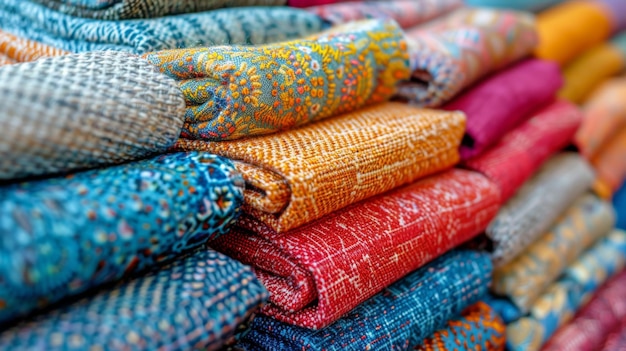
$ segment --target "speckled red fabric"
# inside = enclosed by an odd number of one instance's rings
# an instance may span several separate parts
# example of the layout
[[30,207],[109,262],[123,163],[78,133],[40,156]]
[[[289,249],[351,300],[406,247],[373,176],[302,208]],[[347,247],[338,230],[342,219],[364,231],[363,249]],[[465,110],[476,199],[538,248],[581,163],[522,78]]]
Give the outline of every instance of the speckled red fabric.
[[211,246],[245,263],[253,266],[257,275],[270,292],[270,304],[261,311],[284,322],[314,329],[321,328],[331,323],[390,284],[452,248],[482,232],[498,210],[499,194],[496,185],[479,173],[458,169],[454,169],[335,212],[316,221],[284,233],[277,233],[248,217],[239,222],[239,228],[211,243]]

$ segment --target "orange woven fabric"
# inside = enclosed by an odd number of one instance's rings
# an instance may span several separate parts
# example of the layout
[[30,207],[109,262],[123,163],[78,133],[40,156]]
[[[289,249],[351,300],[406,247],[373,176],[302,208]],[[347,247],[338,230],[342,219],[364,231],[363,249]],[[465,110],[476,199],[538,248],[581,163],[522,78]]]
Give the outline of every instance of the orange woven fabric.
[[358,201],[414,181],[419,178],[450,167],[459,161],[458,149],[465,129],[465,117],[464,113],[422,109],[404,104],[391,102],[374,106],[292,130],[276,134],[247,139],[219,142],[179,139],[175,147],[179,150],[196,150],[207,151],[233,159],[247,183],[244,210],[277,232],[283,232],[309,222]]
[[10,58],[2,53],[0,53],[0,66],[3,65],[16,63],[16,61]]
[[596,156],[591,159],[592,164],[596,170],[599,179],[601,179],[610,189],[613,193],[619,189],[626,178],[626,128],[622,128],[615,137],[614,137],[600,150]]
[[[19,62],[30,62],[42,57],[48,57],[65,55],[69,53],[62,50],[34,41],[15,36],[6,32],[0,31],[0,64],[5,64]],[[13,61],[6,60],[7,58]]]

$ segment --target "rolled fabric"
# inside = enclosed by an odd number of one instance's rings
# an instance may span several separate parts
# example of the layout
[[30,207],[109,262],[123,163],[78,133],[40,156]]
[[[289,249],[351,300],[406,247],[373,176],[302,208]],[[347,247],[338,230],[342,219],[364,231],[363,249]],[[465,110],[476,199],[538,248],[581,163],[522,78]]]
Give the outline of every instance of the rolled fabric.
[[445,327],[448,320],[454,318],[466,308],[475,303],[485,294],[490,279],[491,265],[487,254],[471,251],[453,251],[442,256],[386,288],[380,293],[360,305],[326,328],[319,330],[313,330],[286,324],[266,316],[258,316],[252,321],[250,330],[244,335],[240,344],[246,350],[299,350],[304,349],[333,351],[338,350],[380,350],[407,349],[417,346],[437,330]]
[[609,351],[624,350],[626,347],[626,319],[623,319],[620,326],[614,331],[608,335],[601,348],[601,351]]
[[501,319],[490,306],[483,302],[479,302],[465,309],[460,318],[449,321],[447,327],[434,333],[434,335],[427,339],[419,346],[413,349],[416,351],[441,351],[454,350],[461,346],[466,350],[504,350],[506,338],[506,326]]
[[0,53],[0,66],[5,65],[17,63],[15,60],[7,56],[2,53]]
[[233,335],[238,325],[247,319],[250,315],[267,297],[268,293],[247,266],[209,249],[203,248],[164,267],[154,269],[149,273],[100,292],[93,296],[86,296],[72,303],[68,303],[48,312],[16,324],[0,333],[0,349],[5,350],[115,350],[187,350],[191,349],[217,350]]
[[612,21],[612,27],[615,32],[626,29],[626,3],[622,0],[597,0],[602,4],[604,9],[609,15]]
[[223,9],[206,12],[139,20],[106,21],[89,19],[66,15],[30,1],[18,0],[2,0],[0,11],[0,30],[6,31],[23,38],[32,40],[73,53],[102,50],[111,51],[123,51],[140,54],[160,50],[218,45],[239,44],[263,44],[315,34],[329,25],[319,17],[306,11],[284,7],[255,7]]
[[[461,158],[465,160],[479,155],[493,145],[505,134],[532,116],[534,112],[552,102],[556,93],[562,85],[562,79],[559,66],[551,62],[531,59],[512,66],[484,80],[443,107],[447,110],[461,110],[467,115],[467,126],[460,150]],[[540,80],[533,77],[543,77]]]
[[580,124],[582,119],[582,114],[578,108],[569,102],[557,101],[539,110],[535,115],[518,127],[506,134],[492,147],[479,156],[464,162],[462,166],[482,173],[498,185],[503,203],[509,200],[517,191],[539,168],[549,157],[569,144]]
[[33,61],[43,57],[61,56],[69,53],[62,50],[51,47],[38,42],[18,37],[0,30],[0,56],[13,61],[9,63],[26,62]]
[[355,0],[287,0],[287,4],[290,6],[295,7],[308,7],[322,5],[338,3],[345,2],[351,2]]
[[534,303],[551,283],[590,246],[598,239],[604,236],[615,227],[615,215],[611,204],[602,200],[591,194],[586,194],[580,198],[557,220],[549,231],[534,242],[512,261],[494,271],[493,282],[491,290],[497,294],[508,297],[519,308],[522,313],[526,313],[530,310]]
[[501,296],[497,296],[490,293],[485,296],[482,300],[486,303],[501,317],[505,324],[508,324],[517,320],[521,318],[523,315],[519,308],[509,299],[505,297]]
[[146,61],[132,54],[115,52],[97,52],[43,59],[34,62],[0,67],[0,94],[8,103],[0,104],[0,180],[55,173],[119,163],[146,157],[155,153],[165,151],[174,144],[178,137],[184,120],[185,102],[179,89],[174,81],[158,72]]
[[403,32],[394,21],[369,20],[336,27],[326,32],[308,38],[264,46],[227,46],[174,50],[152,53],[145,56],[147,60],[158,67],[160,71],[177,80],[187,102],[186,120],[181,136],[189,139],[218,140],[231,140],[277,132],[388,100],[395,92],[398,81],[410,76],[408,57]]
[[584,52],[601,43],[609,37],[613,30],[612,15],[609,8],[600,1],[586,0],[570,0],[539,13],[537,17],[537,30],[539,34],[539,45],[535,51],[535,54],[538,58],[555,61],[563,67]]
[[622,229],[626,230],[626,185],[623,185],[615,194],[613,197],[613,203],[617,213],[617,220],[616,227]]
[[439,106],[453,98],[463,89],[469,86],[488,74],[506,66],[530,54],[536,45],[537,41],[534,19],[530,14],[522,12],[503,11],[484,9],[470,9],[464,8],[426,25],[407,30],[407,38],[413,74],[410,81],[403,82],[399,87],[398,99],[422,106],[433,107]]
[[281,133],[242,140],[219,142],[180,139],[175,146],[180,150],[201,150],[221,155],[236,160],[235,164],[246,180],[245,211],[277,232],[283,232],[312,221],[351,204],[392,189],[453,166],[459,159],[458,148],[464,131],[465,117],[462,113],[421,109],[404,104],[391,102],[377,105]]
[[62,13],[73,16],[105,20],[118,20],[129,19],[152,18],[187,13],[199,12],[217,9],[225,7],[256,6],[261,6],[284,5],[287,0],[178,0],[174,1],[170,0],[78,0],[30,0]]
[[551,285],[548,289],[536,302],[528,315],[507,326],[507,349],[513,351],[532,351],[539,350],[558,328],[568,322],[577,310],[588,301],[591,296],[603,283],[622,270],[625,264],[626,250],[626,232],[620,231],[614,231],[588,250],[571,266],[564,273],[558,281]]
[[626,155],[626,128],[623,128],[599,150],[598,154],[591,159],[591,162],[595,169],[599,178],[606,184],[612,193],[618,190],[622,185],[626,179],[626,158],[623,156]]
[[319,329],[331,323],[390,284],[436,257],[482,232],[497,211],[499,201],[497,188],[481,174],[463,170],[451,170],[332,213],[303,227],[281,234],[244,217],[230,234],[211,242],[211,246],[226,254],[254,267],[256,273],[271,293],[270,303],[262,312],[285,322],[309,328]]
[[372,18],[383,19],[394,19],[402,28],[407,28],[415,26],[440,16],[463,5],[463,0],[388,0],[383,2],[367,1],[356,1],[336,3],[316,6],[306,8],[307,11],[314,13],[326,20],[336,25],[354,21]]
[[496,217],[489,225],[486,230],[486,236],[492,243],[491,252],[495,267],[501,267],[510,262],[540,236],[546,232],[560,215],[581,195],[591,187],[594,179],[594,172],[588,163],[575,153],[565,153],[553,157],[543,165],[539,171],[520,188],[516,194],[501,208]]
[[622,272],[601,287],[587,304],[579,311],[571,322],[565,325],[557,331],[543,348],[544,351],[560,351],[564,350],[579,351],[592,351],[597,350],[599,345],[602,345],[604,341],[612,331],[619,327],[621,320],[626,319],[626,300],[624,296],[626,292],[626,271],[622,270]]
[[465,4],[468,6],[500,8],[521,10],[524,11],[537,11],[556,5],[564,0],[465,0]]
[[67,177],[20,183],[0,188],[0,277],[0,322],[4,322],[69,296],[75,295],[105,283],[115,281],[129,274],[147,269],[160,262],[174,258],[214,237],[224,234],[239,215],[239,207],[243,199],[243,181],[232,165],[225,159],[204,153],[191,152],[165,155],[152,159],[75,174]]

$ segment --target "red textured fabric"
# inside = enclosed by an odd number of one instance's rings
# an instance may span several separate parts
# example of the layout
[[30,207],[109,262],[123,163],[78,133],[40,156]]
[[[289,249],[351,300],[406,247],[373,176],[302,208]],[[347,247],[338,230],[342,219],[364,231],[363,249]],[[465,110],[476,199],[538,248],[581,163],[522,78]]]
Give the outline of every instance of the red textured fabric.
[[212,242],[211,246],[255,268],[255,272],[270,292],[270,303],[262,312],[287,323],[315,329],[328,325],[387,286],[455,246],[470,239],[484,230],[499,209],[499,192],[496,185],[481,174],[465,170],[454,169],[345,208],[306,225],[284,233],[277,233],[248,217],[241,220],[238,228]]
[[534,174],[543,163],[553,154],[568,145],[571,141],[582,120],[582,114],[578,107],[568,101],[557,101],[542,109],[533,117],[515,129],[505,135],[500,141],[481,156],[464,162],[462,166],[482,173],[497,184],[501,192],[501,199],[503,203],[513,196],[519,187]]

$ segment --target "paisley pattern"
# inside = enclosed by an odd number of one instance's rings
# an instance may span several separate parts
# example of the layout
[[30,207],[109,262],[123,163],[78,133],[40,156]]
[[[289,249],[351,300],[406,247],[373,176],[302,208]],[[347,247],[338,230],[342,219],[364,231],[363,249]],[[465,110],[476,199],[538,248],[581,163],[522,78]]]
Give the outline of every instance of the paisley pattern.
[[370,20],[337,27],[327,32],[305,39],[258,47],[237,46],[174,50],[152,53],[145,56],[150,62],[159,67],[162,72],[178,80],[188,105],[182,137],[192,139],[216,140],[235,139],[276,132],[354,110],[367,105],[385,101],[393,95],[398,81],[409,77],[408,55],[402,31],[394,21],[385,22]]
[[0,322],[5,322],[19,315],[105,283],[117,280],[128,274],[146,269],[200,245],[209,239],[224,234],[239,215],[239,207],[243,200],[243,180],[227,160],[209,154],[192,152],[165,155],[150,160],[76,174],[67,177],[21,183],[0,188],[0,276],[4,277],[0,282]]

